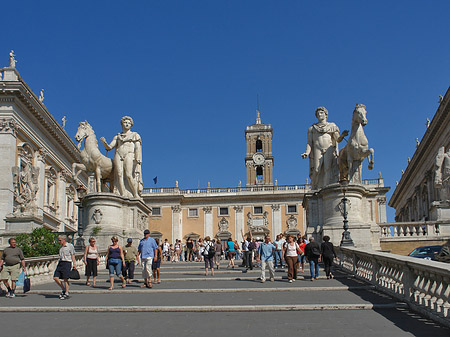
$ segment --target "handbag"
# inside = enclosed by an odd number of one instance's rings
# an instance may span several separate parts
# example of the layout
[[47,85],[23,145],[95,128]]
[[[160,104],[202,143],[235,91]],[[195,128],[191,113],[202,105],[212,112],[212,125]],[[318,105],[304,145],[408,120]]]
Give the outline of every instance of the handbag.
[[78,271],[79,270],[73,269],[69,272],[69,278],[71,279],[78,280],[80,279],[80,275]]
[[24,279],[23,292],[26,293],[31,290],[31,283],[30,278],[27,277]]

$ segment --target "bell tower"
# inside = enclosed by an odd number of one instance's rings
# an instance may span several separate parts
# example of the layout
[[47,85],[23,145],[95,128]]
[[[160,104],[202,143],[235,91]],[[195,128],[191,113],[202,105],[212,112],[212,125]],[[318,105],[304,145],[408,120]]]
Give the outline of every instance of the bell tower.
[[256,123],[246,127],[245,134],[247,148],[245,160],[247,175],[247,186],[264,185],[273,185],[273,168],[274,162],[272,154],[272,142],[273,130],[270,124],[261,124],[260,112],[257,109],[257,114]]

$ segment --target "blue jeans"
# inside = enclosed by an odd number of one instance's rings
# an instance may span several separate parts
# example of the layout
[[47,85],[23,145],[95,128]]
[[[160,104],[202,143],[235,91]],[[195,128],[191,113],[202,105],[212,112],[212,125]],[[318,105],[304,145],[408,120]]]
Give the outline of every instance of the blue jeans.
[[279,265],[281,267],[283,266],[282,257],[282,250],[275,250],[274,259],[274,268],[275,268]]
[[311,259],[309,260],[310,268],[311,278],[318,278],[319,276],[319,264],[318,259]]
[[110,258],[108,262],[109,272],[109,276],[111,277],[115,276],[114,275],[115,272],[117,276],[121,276],[122,268],[122,260],[117,258]]

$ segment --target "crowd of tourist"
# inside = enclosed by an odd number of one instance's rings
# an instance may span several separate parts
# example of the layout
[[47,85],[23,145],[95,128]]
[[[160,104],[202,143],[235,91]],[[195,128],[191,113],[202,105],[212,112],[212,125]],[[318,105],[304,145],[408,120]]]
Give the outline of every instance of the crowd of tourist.
[[[214,276],[214,270],[220,268],[220,262],[223,258],[228,260],[227,268],[236,268],[236,261],[242,261],[238,266],[251,270],[259,266],[261,273],[259,279],[263,284],[266,280],[266,267],[269,271],[269,280],[274,283],[275,277],[275,270],[287,268],[287,278],[289,283],[295,282],[298,277],[298,273],[304,273],[305,262],[309,262],[311,282],[319,278],[319,263],[323,262],[327,279],[333,278],[331,267],[336,254],[329,236],[323,236],[321,245],[311,237],[308,242],[307,237],[279,234],[272,243],[270,235],[265,235],[264,240],[258,240],[253,237],[251,232],[246,236],[241,232],[243,240],[240,244],[231,238],[223,242],[219,239],[212,239],[208,236],[194,240],[189,236],[184,243],[177,239],[174,244],[170,244],[166,238],[162,244],[158,239],[150,238],[150,231],[146,228],[144,235],[137,246],[133,245],[133,239],[128,237],[126,246],[121,247],[118,243],[118,237],[113,236],[106,252],[105,264],[109,274],[110,286],[107,290],[113,290],[115,276],[120,279],[122,289],[129,285],[135,277],[134,273],[136,265],[142,265],[143,288],[153,288],[152,283],[160,283],[160,266],[164,261],[172,263],[183,262],[203,262],[205,266],[205,275]],[[9,242],[10,246],[4,250],[0,260],[1,273],[0,277],[7,289],[7,297],[14,297],[16,285],[21,269],[25,270],[25,265],[23,253],[17,246],[15,238],[11,238]],[[66,236],[61,235],[57,238],[60,246],[58,263],[54,275],[54,280],[61,289],[60,300],[69,299],[70,277],[71,271],[76,271],[75,254],[74,246],[68,242]],[[96,283],[100,261],[99,250],[95,238],[91,237],[88,245],[85,249],[83,259],[85,266],[86,285],[96,287]]]

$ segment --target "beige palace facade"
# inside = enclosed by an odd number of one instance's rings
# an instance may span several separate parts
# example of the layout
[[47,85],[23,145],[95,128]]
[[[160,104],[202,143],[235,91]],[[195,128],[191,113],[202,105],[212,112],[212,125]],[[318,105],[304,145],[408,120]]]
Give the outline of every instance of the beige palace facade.
[[[176,239],[186,240],[189,236],[195,240],[201,237],[209,236],[213,238],[242,240],[242,233],[247,233],[251,230],[254,236],[262,238],[265,233],[273,236],[280,233],[301,234],[306,234],[306,212],[302,205],[305,194],[310,191],[310,185],[278,185],[273,183],[273,176],[274,158],[272,152],[272,142],[273,130],[270,124],[263,124],[258,111],[255,124],[247,126],[245,132],[246,147],[245,166],[247,174],[247,181],[245,186],[225,188],[181,189],[177,186],[170,188],[148,188],[143,191],[144,202],[153,210],[149,218],[149,226],[152,236],[168,240],[173,243]],[[366,187],[378,188],[382,182],[382,178],[367,180],[363,182]],[[375,212],[376,222],[385,222],[385,203],[381,206],[382,212]]]

